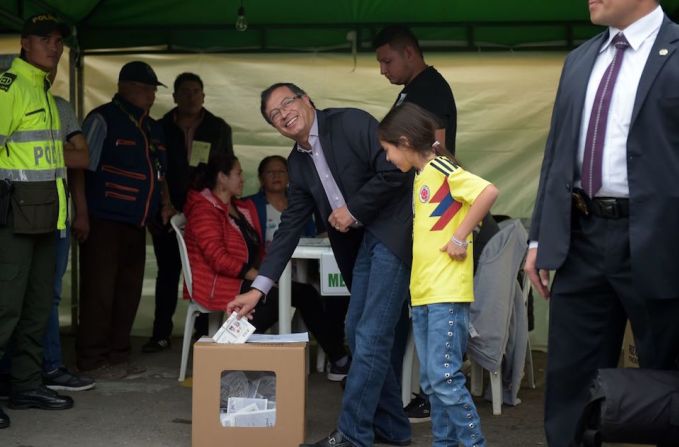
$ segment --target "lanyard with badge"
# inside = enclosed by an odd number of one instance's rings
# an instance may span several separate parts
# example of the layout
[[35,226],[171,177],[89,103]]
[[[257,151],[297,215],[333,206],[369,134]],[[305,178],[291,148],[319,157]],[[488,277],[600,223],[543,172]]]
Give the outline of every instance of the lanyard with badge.
[[164,173],[162,165],[158,156],[158,148],[151,138],[151,131],[147,124],[143,128],[140,121],[136,120],[133,115],[128,112],[119,100],[115,99],[114,102],[120,109],[132,122],[140,131],[148,144],[150,154],[153,160],[153,164],[156,175],[156,180],[161,181],[164,177]]

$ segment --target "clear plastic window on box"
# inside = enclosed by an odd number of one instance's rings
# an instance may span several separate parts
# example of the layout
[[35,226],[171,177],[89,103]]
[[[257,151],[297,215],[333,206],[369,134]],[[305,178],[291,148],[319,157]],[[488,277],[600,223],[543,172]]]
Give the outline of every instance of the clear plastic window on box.
[[276,374],[271,371],[223,371],[221,375],[220,400],[220,420],[222,427],[274,427],[276,420]]

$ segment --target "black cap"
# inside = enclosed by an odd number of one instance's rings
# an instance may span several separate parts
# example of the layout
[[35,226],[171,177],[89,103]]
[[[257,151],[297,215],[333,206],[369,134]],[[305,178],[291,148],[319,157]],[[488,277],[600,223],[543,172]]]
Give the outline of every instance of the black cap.
[[62,38],[67,38],[71,34],[69,26],[59,20],[53,15],[47,13],[43,13],[32,16],[24,22],[22,33],[22,38],[30,35],[45,36],[56,30],[61,34]]
[[120,71],[118,81],[132,81],[155,86],[160,85],[166,87],[166,85],[158,81],[157,77],[151,66],[144,62],[140,61],[133,61],[125,64]]

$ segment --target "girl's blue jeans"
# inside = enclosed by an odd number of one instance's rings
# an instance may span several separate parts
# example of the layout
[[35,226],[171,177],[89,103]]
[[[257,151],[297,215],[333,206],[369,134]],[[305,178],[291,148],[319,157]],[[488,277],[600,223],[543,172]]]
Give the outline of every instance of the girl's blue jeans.
[[433,447],[456,447],[460,445],[467,447],[482,447],[486,446],[480,425],[480,419],[470,394],[465,385],[465,377],[461,370],[464,354],[467,344],[469,324],[469,303],[441,303],[412,307],[413,332],[420,365],[420,382],[422,390],[430,397],[432,423]]

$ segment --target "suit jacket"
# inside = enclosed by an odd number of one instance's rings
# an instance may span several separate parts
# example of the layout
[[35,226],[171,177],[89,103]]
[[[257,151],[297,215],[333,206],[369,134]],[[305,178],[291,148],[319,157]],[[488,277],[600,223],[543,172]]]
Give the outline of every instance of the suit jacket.
[[[627,142],[627,163],[630,207],[629,228],[631,270],[639,292],[648,298],[675,298],[679,296],[679,263],[676,258],[679,251],[679,202],[679,127],[679,26],[665,17],[642,73],[634,103]],[[573,186],[582,111],[589,77],[600,47],[608,37],[607,31],[586,42],[569,54],[564,64],[553,112],[550,132],[547,140],[529,238],[539,242],[536,267],[546,269],[557,269],[563,264],[569,250],[571,227],[571,194]]]
[[[363,227],[342,233],[328,227],[328,234],[335,257],[346,283],[350,288],[353,267],[364,231],[370,232],[404,262],[409,265],[412,257],[412,214],[411,195],[413,174],[403,173],[386,160],[386,155],[380,146],[377,134],[377,121],[369,114],[360,109],[318,109],[317,116],[320,142],[329,167],[352,215],[362,223]],[[277,280],[291,257],[307,222],[315,210],[325,223],[332,211],[316,169],[310,156],[293,148],[288,158],[289,185],[288,208],[282,213],[280,225],[258,274]]]

